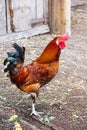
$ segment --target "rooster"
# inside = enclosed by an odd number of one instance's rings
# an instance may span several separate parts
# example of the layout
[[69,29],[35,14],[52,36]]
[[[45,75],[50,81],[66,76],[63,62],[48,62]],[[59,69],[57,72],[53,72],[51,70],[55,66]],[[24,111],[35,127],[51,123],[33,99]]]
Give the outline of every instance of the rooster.
[[4,60],[4,65],[7,65],[5,69],[4,68],[4,72],[8,72],[10,77],[11,82],[16,85],[19,89],[25,92],[30,94],[31,95],[32,103],[32,110],[31,115],[34,115],[39,116],[39,114],[35,109],[35,105],[36,97],[38,97],[40,88],[42,87],[50,81],[51,81],[58,71],[59,67],[59,60],[61,52],[61,50],[65,48],[66,45],[65,42],[66,41],[68,40],[68,33],[64,33],[66,34],[60,35],[56,37],[50,42],[49,43],[44,50],[40,56],[30,64],[24,66],[23,63],[24,63],[25,53],[25,47],[21,47],[16,43],[13,44],[13,49],[14,47],[15,51],[9,52],[7,53],[8,57]]

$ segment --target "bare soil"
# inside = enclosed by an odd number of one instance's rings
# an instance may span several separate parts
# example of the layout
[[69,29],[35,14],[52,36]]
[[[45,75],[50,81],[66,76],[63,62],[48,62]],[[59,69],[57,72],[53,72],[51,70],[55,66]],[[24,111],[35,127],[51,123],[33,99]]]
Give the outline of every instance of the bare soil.
[[87,3],[82,2],[84,3],[78,4],[79,3],[74,3],[72,7],[72,24],[71,28],[72,31],[71,36],[67,44],[67,46],[65,50],[63,50],[60,59],[60,68],[58,73],[54,79],[48,84],[42,88],[41,89],[39,97],[37,101],[36,107],[37,111],[42,111],[45,113],[43,117],[44,120],[44,118],[45,114],[46,116],[49,111],[51,115],[55,117],[53,120],[48,123],[43,123],[36,117],[29,117],[30,111],[28,108],[31,108],[31,102],[30,98],[26,99],[26,94],[17,89],[16,86],[12,85],[9,79],[4,75],[3,71],[4,67],[3,65],[3,61],[6,57],[6,52],[11,50],[12,44],[12,43],[16,42],[20,44],[21,46],[25,46],[26,47],[26,51],[25,64],[29,63],[37,57],[38,57],[48,42],[55,37],[55,35],[49,34],[41,35],[25,39],[23,39],[15,41],[3,43],[0,44],[0,71],[1,69],[0,76],[0,130],[13,130],[15,126],[13,122],[8,122],[8,119],[15,114],[17,114],[21,119],[17,122],[19,122],[23,130],[87,130]]

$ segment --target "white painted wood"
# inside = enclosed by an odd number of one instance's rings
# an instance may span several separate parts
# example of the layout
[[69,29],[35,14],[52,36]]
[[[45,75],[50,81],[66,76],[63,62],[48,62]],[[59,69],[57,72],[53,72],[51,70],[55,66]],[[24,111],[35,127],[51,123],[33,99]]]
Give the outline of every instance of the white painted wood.
[[6,32],[6,15],[5,12],[6,12],[5,8],[6,10],[5,5],[5,0],[1,0],[0,3],[0,35],[3,34],[7,33]]
[[30,7],[32,3],[32,0],[11,0],[12,2],[12,8],[14,8],[14,7],[18,9],[18,8],[25,7]]
[[37,18],[43,18],[43,0],[37,0]]
[[[12,21],[12,25],[11,26],[11,22],[10,24],[12,30],[12,26],[14,26],[14,30],[15,32],[27,30],[31,28],[31,2],[32,0],[27,1],[29,0],[11,0],[11,7],[10,7],[12,11],[13,9],[13,17],[10,17],[10,22]],[[8,8],[9,10],[9,6],[8,4]]]
[[45,21],[44,24],[49,23],[47,22],[48,18],[48,0],[44,0],[43,3],[43,16]]
[[33,1],[31,5],[31,15],[32,19],[36,19],[37,15],[36,4],[36,0],[33,0]]
[[48,14],[48,0],[44,0],[43,3],[44,12],[47,14]]
[[5,42],[6,42],[19,39],[24,38],[30,37],[33,36],[40,34],[46,33],[50,31],[49,27],[47,26],[49,25],[40,25],[42,26],[37,26],[27,31],[19,32],[14,33],[10,33],[5,35],[0,36],[0,43]]

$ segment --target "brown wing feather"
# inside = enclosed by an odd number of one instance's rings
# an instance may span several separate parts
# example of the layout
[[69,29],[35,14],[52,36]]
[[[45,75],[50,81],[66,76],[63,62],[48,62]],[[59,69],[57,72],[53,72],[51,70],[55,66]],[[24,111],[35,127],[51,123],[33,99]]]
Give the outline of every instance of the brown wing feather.
[[38,91],[39,87],[40,87],[49,82],[55,75],[57,73],[59,62],[55,62],[47,64],[40,64],[36,62],[35,61],[32,65],[28,65],[23,67],[18,73],[18,74],[12,77],[11,78],[12,82],[16,84],[20,90],[21,89],[22,91],[29,92],[34,92]]

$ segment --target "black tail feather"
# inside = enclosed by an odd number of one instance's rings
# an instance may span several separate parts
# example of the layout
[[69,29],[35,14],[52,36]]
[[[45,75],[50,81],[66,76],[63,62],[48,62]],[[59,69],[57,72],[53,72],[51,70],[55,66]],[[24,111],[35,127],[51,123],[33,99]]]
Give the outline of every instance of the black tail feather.
[[7,58],[6,58],[3,63],[5,66],[8,60],[7,59]]
[[13,48],[15,48],[19,54],[19,57],[22,62],[24,62],[25,51],[25,47],[21,47],[16,43],[14,43],[13,46]]
[[[4,60],[3,64],[6,65],[7,64],[7,67],[4,69],[4,72],[7,72],[8,71],[10,72],[10,75],[19,62],[23,63],[24,62],[24,57],[25,57],[25,47],[21,47],[16,43],[13,44],[13,47],[17,51],[7,52],[8,57]],[[7,63],[8,63],[8,64]]]
[[22,54],[22,48],[16,43],[13,44],[13,48],[14,48],[18,51],[21,56]]

